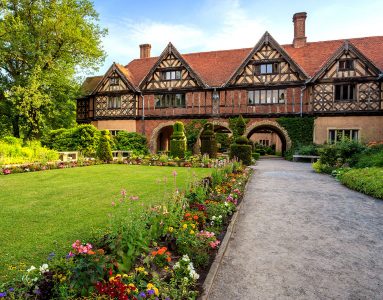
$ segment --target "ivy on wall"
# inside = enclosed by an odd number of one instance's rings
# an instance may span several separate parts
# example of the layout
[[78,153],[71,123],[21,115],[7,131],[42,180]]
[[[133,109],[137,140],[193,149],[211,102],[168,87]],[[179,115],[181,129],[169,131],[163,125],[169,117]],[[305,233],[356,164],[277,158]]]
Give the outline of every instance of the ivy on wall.
[[187,150],[192,151],[194,146],[196,143],[200,132],[203,127],[207,122],[207,120],[205,119],[196,119],[184,125],[185,130],[185,134],[187,139]]
[[306,117],[282,117],[277,119],[278,124],[285,128],[291,140],[292,144],[291,150],[293,151],[301,146],[313,144],[313,140],[314,117],[304,116]]

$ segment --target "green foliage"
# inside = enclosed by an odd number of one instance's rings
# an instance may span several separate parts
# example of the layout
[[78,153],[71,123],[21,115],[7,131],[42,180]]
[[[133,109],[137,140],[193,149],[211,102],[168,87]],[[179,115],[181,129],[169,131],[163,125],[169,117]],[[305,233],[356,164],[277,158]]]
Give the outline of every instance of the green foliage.
[[249,141],[246,137],[242,136],[239,137],[235,139],[235,143],[239,145],[248,145]]
[[235,143],[230,146],[230,158],[237,158],[245,165],[250,165],[251,163],[252,152],[252,148],[250,145],[244,144],[235,144]]
[[292,159],[292,155],[295,153],[295,149],[300,147],[304,145],[308,145],[312,144],[313,140],[314,121],[314,117],[283,117],[276,120],[283,128],[285,128],[292,142],[291,149],[284,154],[287,159]]
[[319,153],[320,146],[313,144],[309,144],[311,145],[304,145],[299,147],[295,149],[295,154],[304,155],[312,155],[316,156],[320,154]]
[[355,161],[357,162],[352,166],[356,168],[377,167],[383,167],[383,145],[369,147],[362,152],[356,156]]
[[348,187],[355,190],[377,198],[383,199],[383,168],[367,168],[363,169],[353,169],[343,173],[338,177],[341,182]]
[[320,157],[320,164],[323,165],[322,170],[328,173],[337,168],[341,167],[346,164],[352,166],[356,164],[359,156],[367,147],[356,141],[345,140],[335,144],[327,145],[323,146],[319,151]]
[[54,149],[58,151],[77,151],[81,152],[85,156],[94,156],[96,151],[97,146],[99,141],[100,134],[98,130],[92,125],[85,124],[69,129],[65,129],[63,128],[55,130],[52,130],[43,136],[42,140],[42,144],[49,148]]
[[189,151],[193,151],[193,148],[196,143],[199,136],[200,132],[203,127],[207,122],[207,120],[203,119],[195,119],[197,120],[192,120],[192,121],[185,124],[185,133],[187,140],[187,148]]
[[228,150],[232,141],[231,138],[228,133],[215,133],[216,139],[218,144],[219,142],[220,146],[220,151],[224,151],[223,152]]
[[215,138],[215,134],[213,130],[213,125],[214,124],[208,123],[204,125],[204,129],[200,136],[201,140],[201,154],[208,154],[210,158],[216,158],[217,154],[217,143]]
[[111,141],[110,134],[108,130],[102,130],[101,133],[101,137],[100,135],[98,147],[96,153],[97,156],[101,161],[108,162],[112,161],[113,159],[111,148],[111,144],[110,146]]
[[4,137],[0,142],[0,165],[15,164],[29,163],[36,162],[45,162],[58,160],[59,157],[57,152],[46,148],[41,146],[40,142],[36,141],[32,142],[28,142],[23,145],[22,140],[12,137]]
[[40,137],[43,131],[63,127],[69,127],[75,125],[75,99],[79,94],[79,86],[75,77],[76,68],[96,68],[104,58],[104,53],[100,46],[101,38],[107,33],[98,26],[98,16],[91,2],[87,0],[39,1],[18,1],[4,0],[1,4],[0,27],[0,119],[8,118],[6,132],[12,131],[13,135],[17,137],[22,136],[27,139]]
[[259,160],[260,157],[260,153],[256,152],[253,152],[252,154],[252,158],[255,160]]
[[244,134],[246,128],[246,124],[247,124],[249,120],[242,117],[242,115],[238,116],[240,117],[234,118],[230,118],[229,121],[229,128],[232,130],[233,136],[234,139]]
[[134,155],[145,155],[149,154],[148,144],[147,141],[146,136],[143,135],[135,132],[119,131],[115,137],[114,136],[115,149],[117,150],[132,151]]
[[174,126],[173,127],[173,133],[171,137],[170,144],[170,152],[171,156],[180,158],[184,158],[185,157],[186,145],[186,137],[184,131],[184,126],[182,122],[175,122]]

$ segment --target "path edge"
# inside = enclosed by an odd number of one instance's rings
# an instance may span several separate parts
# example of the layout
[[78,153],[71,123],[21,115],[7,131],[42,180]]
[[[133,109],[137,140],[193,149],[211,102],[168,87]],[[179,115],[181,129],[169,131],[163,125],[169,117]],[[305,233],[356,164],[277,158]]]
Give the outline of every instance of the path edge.
[[228,247],[229,242],[234,232],[234,228],[245,199],[245,196],[254,171],[254,166],[256,166],[256,162],[254,165],[249,166],[251,174],[247,182],[244,190],[244,194],[243,198],[241,202],[237,207],[237,209],[232,218],[220,247],[218,252],[211,266],[203,284],[202,289],[203,287],[203,292],[198,299],[201,300],[207,300],[213,285],[216,276],[219,268],[220,267],[225,253]]

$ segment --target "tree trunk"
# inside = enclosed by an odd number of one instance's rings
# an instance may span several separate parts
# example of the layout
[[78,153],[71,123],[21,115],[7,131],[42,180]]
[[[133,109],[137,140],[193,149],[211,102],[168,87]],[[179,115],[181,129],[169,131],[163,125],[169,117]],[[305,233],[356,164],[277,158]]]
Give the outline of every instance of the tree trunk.
[[12,123],[13,133],[14,137],[19,138],[20,138],[20,134],[19,121],[19,116],[17,115],[13,117]]

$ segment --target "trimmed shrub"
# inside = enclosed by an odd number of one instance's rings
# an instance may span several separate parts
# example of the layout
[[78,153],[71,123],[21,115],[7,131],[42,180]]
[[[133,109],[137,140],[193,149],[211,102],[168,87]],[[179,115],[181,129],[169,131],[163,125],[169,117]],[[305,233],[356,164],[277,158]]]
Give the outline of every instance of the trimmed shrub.
[[185,133],[184,132],[184,126],[182,122],[176,122],[173,127],[173,133],[171,137],[170,144],[170,155],[174,157],[183,158],[185,157],[186,146],[187,146]]
[[343,173],[338,177],[341,182],[348,187],[355,190],[377,198],[383,199],[383,168],[366,168],[364,169],[353,169]]
[[113,159],[110,142],[111,142],[110,134],[108,130],[103,130],[102,129],[96,154],[97,156],[101,161],[108,162],[112,161]]
[[356,160],[355,165],[352,166],[356,168],[377,167],[383,167],[383,145],[378,145],[380,146],[373,146],[368,148],[364,151],[356,156]]
[[135,132],[119,131],[115,137],[114,136],[115,149],[118,150],[128,151],[132,151],[134,155],[147,155],[149,152],[147,140],[145,136],[141,134]]
[[215,133],[216,140],[220,145],[220,151],[226,151],[229,149],[231,142],[232,144],[231,138],[228,133]]
[[230,157],[231,159],[236,157],[237,158],[242,161],[243,165],[249,165],[251,164],[252,150],[252,146],[248,145],[248,140],[246,137],[242,136],[238,137],[235,141],[235,143],[230,146]]
[[253,152],[252,154],[252,158],[256,160],[258,160],[260,157],[260,153],[256,152]]
[[205,124],[203,132],[202,132],[200,137],[201,141],[201,154],[208,154],[210,158],[216,158],[217,154],[217,142],[215,138],[215,134],[213,130],[213,125],[210,123],[206,123],[208,124]]

